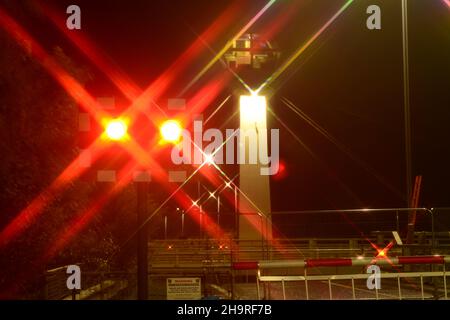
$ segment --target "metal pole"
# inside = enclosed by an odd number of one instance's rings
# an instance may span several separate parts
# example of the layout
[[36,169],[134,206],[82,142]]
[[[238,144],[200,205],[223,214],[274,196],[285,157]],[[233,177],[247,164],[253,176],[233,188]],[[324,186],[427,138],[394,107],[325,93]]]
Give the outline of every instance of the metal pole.
[[431,216],[431,220],[432,238],[432,253],[434,254],[436,242],[435,235],[435,228],[434,209],[432,209],[430,210]]
[[183,238],[184,236],[184,229],[185,217],[185,213],[183,209],[181,217],[182,221],[181,232]]
[[235,184],[234,189],[234,199],[235,217],[235,238],[238,239],[239,237],[239,227],[238,202],[238,198],[237,187]]
[[400,234],[400,225],[399,216],[399,212],[397,209],[396,214],[396,229],[399,234]]
[[202,239],[204,238],[203,227],[203,214],[202,205],[200,205],[199,208],[199,213],[200,217],[199,215],[200,225],[200,238]]
[[221,196],[217,195],[217,224],[220,228],[220,197]]
[[167,239],[167,233],[168,223],[168,219],[167,214],[164,218],[164,222],[165,228],[164,237],[166,241]]
[[261,300],[260,294],[260,290],[259,275],[259,271],[258,269],[258,273],[256,277],[257,291],[257,300]]
[[148,200],[149,184],[146,182],[137,182],[137,211],[138,217],[137,221],[138,223],[137,263],[137,278],[138,300],[148,300],[148,236],[146,220],[148,212],[147,208]]
[[421,289],[421,296],[422,300],[425,300],[424,291],[423,275],[421,273],[420,277]]
[[406,191],[406,202],[408,207],[410,205],[412,188],[412,167],[411,144],[411,125],[410,102],[410,93],[409,70],[409,54],[408,31],[408,0],[402,0],[402,26],[403,48],[403,69],[404,91],[404,111],[405,133],[405,147]]
[[329,294],[330,300],[333,300],[332,291],[331,279],[329,277],[328,281],[329,289]]
[[353,276],[351,280],[352,282],[352,294],[353,300],[356,300],[356,296],[355,287],[354,279]]
[[306,299],[307,300],[309,300],[309,295],[308,284],[307,273],[307,269],[308,268],[304,267],[304,276],[305,280],[304,281],[305,285]]
[[444,261],[443,268],[443,272],[444,288],[444,295],[446,301],[448,298],[447,289],[446,272],[446,265]]

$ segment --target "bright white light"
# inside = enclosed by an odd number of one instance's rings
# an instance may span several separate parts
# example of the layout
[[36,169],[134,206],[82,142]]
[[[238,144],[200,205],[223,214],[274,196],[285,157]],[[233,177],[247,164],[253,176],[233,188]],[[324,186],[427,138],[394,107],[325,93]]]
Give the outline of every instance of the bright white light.
[[178,121],[174,120],[169,120],[165,122],[164,122],[160,129],[161,135],[164,140],[172,143],[177,142],[180,138],[182,133],[182,129],[180,124]]
[[266,111],[267,105],[265,96],[259,96],[255,94],[249,96],[240,96],[241,121],[254,123],[253,122],[261,123],[265,121],[266,115]]
[[226,182],[225,185],[226,188],[231,188],[231,182]]
[[198,200],[196,201],[192,201],[192,205],[195,207],[198,207]]
[[215,196],[215,192],[209,192],[209,198],[215,198],[213,199],[217,198]]
[[210,154],[205,154],[204,157],[204,163],[209,165],[213,165],[214,163],[214,156]]
[[124,120],[116,119],[108,122],[106,126],[105,132],[107,137],[111,140],[118,141],[124,139],[127,133],[127,125]]

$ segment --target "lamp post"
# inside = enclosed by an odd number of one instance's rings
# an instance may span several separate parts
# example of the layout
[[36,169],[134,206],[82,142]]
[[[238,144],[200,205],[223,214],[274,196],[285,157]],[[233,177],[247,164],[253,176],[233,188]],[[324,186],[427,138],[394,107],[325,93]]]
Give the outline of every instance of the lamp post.
[[164,239],[167,240],[167,236],[168,222],[168,218],[166,214],[164,217],[164,229],[165,227],[164,235]]
[[405,143],[405,153],[406,187],[406,197],[407,207],[411,206],[410,205],[412,189],[412,167],[411,144],[411,126],[410,103],[410,94],[409,71],[409,45],[408,40],[409,36],[408,31],[408,0],[402,0],[402,22],[403,66],[404,111]]
[[185,210],[183,210],[179,208],[176,209],[177,212],[181,212],[181,237],[184,237],[184,232],[185,216]]
[[220,195],[217,195],[217,224],[220,228]]
[[138,296],[138,300],[148,300],[148,232],[146,220],[148,212],[148,202],[149,182],[136,182],[137,198],[138,232],[137,236],[138,240],[137,249],[137,278]]

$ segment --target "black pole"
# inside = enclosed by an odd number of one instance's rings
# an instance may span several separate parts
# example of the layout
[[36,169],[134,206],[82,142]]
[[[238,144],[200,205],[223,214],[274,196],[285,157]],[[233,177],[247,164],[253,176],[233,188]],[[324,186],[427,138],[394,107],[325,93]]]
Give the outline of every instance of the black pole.
[[408,20],[408,0],[402,0],[402,27],[403,49],[403,59],[404,103],[405,149],[406,190],[406,201],[407,207],[409,207],[412,199],[411,195],[412,191],[412,157],[411,134],[411,123],[410,100],[410,94],[409,49]]
[[138,300],[147,300],[148,298],[148,230],[146,222],[148,211],[148,200],[149,186],[148,182],[137,182],[137,222],[138,226],[137,243],[137,282]]
[[235,239],[239,239],[239,216],[238,199],[237,186],[234,186],[234,207],[235,225]]

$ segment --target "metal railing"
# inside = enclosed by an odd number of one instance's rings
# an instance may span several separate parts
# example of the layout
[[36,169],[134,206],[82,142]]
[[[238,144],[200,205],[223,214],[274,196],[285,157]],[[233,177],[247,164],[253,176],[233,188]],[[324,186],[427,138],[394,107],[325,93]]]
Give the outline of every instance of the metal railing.
[[[380,279],[394,279],[397,287],[397,295],[393,294],[392,283],[387,285],[391,287],[386,294],[376,287],[373,290],[357,288],[355,284],[356,280],[367,280],[372,274],[357,274],[335,275],[313,275],[293,276],[262,276],[258,273],[257,282],[257,299],[261,300],[261,284],[266,283],[271,283],[276,282],[281,284],[282,298],[285,301],[287,297],[286,290],[286,282],[303,282],[305,291],[306,300],[310,300],[311,296],[311,282],[319,282],[326,283],[328,287],[328,298],[333,301],[333,285],[342,280],[348,280],[351,284],[347,286],[340,284],[341,287],[344,286],[351,292],[351,299],[372,299],[379,300],[383,298],[392,299],[436,299],[436,295],[425,294],[424,278],[442,278],[443,290],[443,299],[448,300],[447,277],[449,276],[444,267],[444,271],[424,272],[380,273]],[[408,280],[409,286],[415,286],[417,282],[421,289],[412,291],[420,291],[420,295],[416,296],[411,295],[405,295],[401,279]],[[363,291],[367,297],[357,297],[356,291]],[[373,291],[375,298],[366,295]],[[436,291],[436,287],[431,290]],[[325,299],[322,295],[320,298]],[[411,291],[410,287],[407,291]],[[347,295],[346,299],[350,298]],[[416,278],[418,281],[414,281]]]
[[81,276],[81,290],[68,290],[66,283],[68,274],[66,274],[67,266],[65,266],[49,270],[46,273],[45,300],[103,300],[123,298],[128,299],[134,295],[133,293],[136,283],[135,273],[119,271],[99,272],[82,271]]
[[[313,259],[282,261],[258,261],[254,263],[235,263],[235,268],[257,269],[256,285],[258,299],[261,299],[260,290],[261,283],[265,285],[269,283],[281,283],[282,299],[286,299],[286,283],[303,283],[305,296],[301,297],[310,300],[312,287],[319,291],[321,300],[327,298],[324,294],[326,290],[331,301],[334,297],[332,285],[339,287],[339,297],[348,299],[350,289],[352,294],[351,298],[356,300],[356,290],[361,291],[365,293],[367,299],[380,299],[380,294],[390,299],[404,299],[407,295],[409,299],[426,299],[425,292],[431,290],[432,294],[427,296],[427,298],[435,299],[439,297],[439,291],[443,291],[443,298],[448,300],[446,264],[450,263],[450,256],[432,255],[434,256],[408,256],[364,258]],[[357,288],[354,283],[358,280],[366,280],[362,288]],[[382,279],[391,280],[384,284],[384,293],[380,292]],[[405,296],[405,288],[401,286],[402,281],[408,284],[408,294]],[[355,268],[363,268],[366,273],[354,273]],[[272,275],[273,270],[286,273],[283,275]],[[346,269],[347,273],[339,274],[335,269]],[[425,291],[424,278],[431,284]],[[294,271],[294,275],[286,275],[287,270]],[[322,274],[333,268],[333,274]],[[299,269],[303,269],[303,275],[296,275]],[[265,297],[271,291],[265,286]],[[308,270],[314,270],[317,274],[308,274]],[[420,296],[413,296],[419,291],[420,287]],[[421,270],[412,270],[412,267],[423,269]],[[328,291],[323,287],[324,282],[327,286]],[[424,271],[423,267],[429,268],[429,271]],[[374,297],[370,297],[372,292],[376,293]],[[339,282],[347,281],[346,285]],[[299,292],[298,284],[295,291]],[[262,272],[267,273],[262,276]]]
[[[382,249],[391,241],[396,242],[392,232],[374,232],[367,238],[363,239],[359,238],[319,239],[315,238],[295,239],[275,239],[277,247],[267,241],[263,248],[260,241],[236,240],[204,240],[200,239],[184,240],[157,240],[149,243],[149,264],[151,268],[173,268],[213,266],[228,266],[235,261],[258,260],[265,254],[274,260],[308,258],[323,258],[369,256],[377,253],[372,244],[376,244]],[[416,237],[421,238],[415,244],[407,245],[401,245],[395,244],[389,251],[391,255],[401,255],[408,249],[408,255],[422,255],[440,253],[438,254],[450,253],[450,247],[447,243],[450,239],[450,234],[435,235],[434,240],[437,244],[442,242],[442,246],[434,245],[434,251],[431,242],[432,233],[418,232]]]

